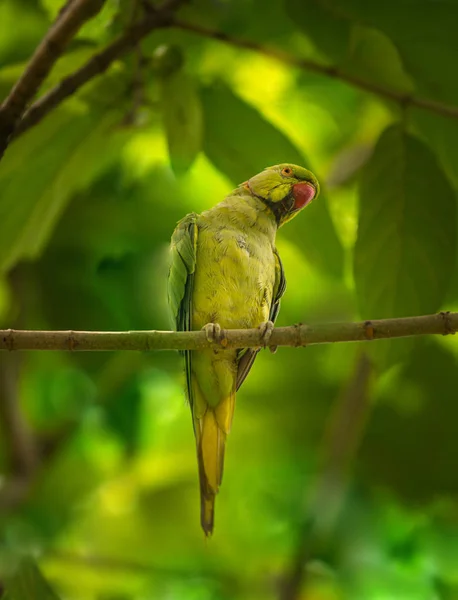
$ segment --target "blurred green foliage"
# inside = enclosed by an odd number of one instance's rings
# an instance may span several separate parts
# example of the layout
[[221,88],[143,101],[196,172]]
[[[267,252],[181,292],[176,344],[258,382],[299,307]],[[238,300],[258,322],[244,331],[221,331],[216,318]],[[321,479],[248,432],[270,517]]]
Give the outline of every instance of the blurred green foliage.
[[[452,337],[432,339],[314,346],[306,349],[282,348],[275,356],[262,352],[239,394],[234,427],[229,440],[224,481],[218,498],[215,537],[205,543],[199,526],[197,473],[191,419],[184,400],[182,366],[177,353],[1,353],[0,358],[0,597],[9,599],[128,600],[170,599],[433,600],[458,599],[458,437],[456,433],[458,345]],[[456,309],[458,302],[457,251],[458,119],[366,93],[336,77],[294,68],[264,53],[171,27],[153,32],[102,77],[95,78],[9,147],[0,166],[0,327],[111,330],[169,329],[165,293],[169,238],[177,221],[188,212],[204,210],[221,200],[233,187],[270,164],[289,161],[311,168],[319,176],[324,195],[278,234],[278,246],[289,283],[277,324],[393,317]],[[458,107],[456,75],[458,3],[441,1],[284,0],[267,6],[260,0],[191,0],[179,12],[181,19],[289,53],[398,94],[401,100],[410,94]],[[5,97],[62,4],[61,0],[3,0],[0,4],[0,98]],[[108,0],[102,12],[81,30],[44,85],[48,89],[116,37],[135,18],[142,18],[142,2]],[[372,366],[363,383],[357,378],[368,355]]]

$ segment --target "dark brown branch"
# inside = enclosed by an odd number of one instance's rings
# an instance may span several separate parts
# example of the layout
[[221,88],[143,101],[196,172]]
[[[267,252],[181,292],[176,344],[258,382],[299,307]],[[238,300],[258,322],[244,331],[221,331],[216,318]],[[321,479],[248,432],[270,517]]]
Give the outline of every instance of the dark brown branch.
[[268,47],[254,42],[229,35],[223,32],[199,25],[190,23],[174,18],[172,23],[173,27],[179,28],[241,48],[259,53],[268,56],[291,66],[341,80],[363,90],[395,102],[405,107],[412,106],[447,117],[458,118],[458,107],[447,105],[436,101],[418,97],[407,93],[402,93],[384,86],[364,80],[359,77],[346,72],[335,66],[327,66],[314,61],[296,56],[277,48]]
[[16,83],[9,94],[0,107],[0,160],[9,143],[10,138],[29,103],[33,98],[55,63],[83,24],[98,13],[106,0],[74,0],[70,4],[66,3],[53,24],[35,51],[22,75]]
[[93,78],[104,73],[114,61],[138,46],[138,42],[154,30],[168,25],[172,22],[173,11],[177,9],[185,0],[167,0],[155,11],[151,10],[139,21],[128,28],[126,32],[100,52],[91,57],[82,67],[67,77],[36,101],[23,116],[15,131],[15,137],[20,135],[38,123],[51,111]]
[[[92,351],[130,350],[139,351],[162,350],[197,350],[207,348],[214,342],[208,341],[204,331],[177,332],[169,331],[136,331],[114,332],[76,331],[43,331],[6,329],[0,331],[0,350],[47,350]],[[312,325],[297,325],[286,327],[279,327],[274,329],[268,343],[269,347],[282,346],[306,346],[314,344],[337,342],[365,341],[390,338],[437,334],[441,335],[454,334],[458,329],[458,313],[443,312],[433,315],[369,321],[356,323],[327,323]],[[220,344],[226,348],[239,348],[264,346],[265,342],[259,329],[224,330]]]

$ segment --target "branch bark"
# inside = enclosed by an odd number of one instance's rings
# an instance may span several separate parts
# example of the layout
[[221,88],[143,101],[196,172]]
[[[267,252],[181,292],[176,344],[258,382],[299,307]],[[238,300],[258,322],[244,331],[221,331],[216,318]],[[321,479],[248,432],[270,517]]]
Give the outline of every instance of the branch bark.
[[97,14],[106,0],[74,0],[70,3],[66,3],[53,24],[35,51],[22,75],[16,83],[9,94],[0,107],[0,160],[8,145],[12,135],[28,104],[33,98],[55,63],[83,24]]
[[12,329],[0,330],[0,350],[55,350],[78,351],[106,351],[121,350],[140,351],[163,350],[200,350],[218,345],[227,348],[238,348],[266,346],[273,348],[279,346],[306,346],[316,344],[336,342],[352,342],[435,334],[440,335],[454,334],[458,329],[458,313],[443,312],[433,315],[358,322],[327,323],[312,325],[303,324],[275,328],[267,342],[259,329],[235,330],[223,330],[220,341],[208,340],[205,331],[174,332],[170,331],[136,331],[114,332],[79,331],[50,331],[16,330]]
[[129,27],[125,33],[120,36],[103,50],[93,56],[81,67],[63,80],[48,92],[38,99],[26,112],[16,128],[15,137],[19,136],[42,120],[46,115],[63,102],[67,98],[72,95],[93,78],[104,73],[115,60],[138,46],[138,42],[154,30],[159,28],[168,26],[172,22],[173,12],[186,0],[167,0],[156,10],[152,10],[143,18]]

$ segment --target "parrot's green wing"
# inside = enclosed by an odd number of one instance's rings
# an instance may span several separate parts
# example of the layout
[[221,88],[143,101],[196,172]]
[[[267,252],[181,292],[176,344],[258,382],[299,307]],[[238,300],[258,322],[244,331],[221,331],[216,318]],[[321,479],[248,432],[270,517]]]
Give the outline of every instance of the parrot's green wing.
[[[270,321],[275,322],[280,309],[280,301],[286,289],[286,280],[282,263],[277,250],[274,250],[275,261],[275,280],[273,292],[273,300],[270,308],[269,319]],[[236,384],[236,390],[238,390],[248,374],[260,349],[245,349],[240,351],[238,362],[238,366]]]
[[[174,326],[177,331],[189,331],[192,327],[191,317],[192,313],[192,297],[196,259],[196,251],[198,231],[197,221],[198,215],[192,212],[182,219],[178,224],[172,236],[171,249],[171,261],[168,279],[168,300]],[[185,366],[188,398],[192,407],[191,364],[191,351],[183,351],[185,358]]]

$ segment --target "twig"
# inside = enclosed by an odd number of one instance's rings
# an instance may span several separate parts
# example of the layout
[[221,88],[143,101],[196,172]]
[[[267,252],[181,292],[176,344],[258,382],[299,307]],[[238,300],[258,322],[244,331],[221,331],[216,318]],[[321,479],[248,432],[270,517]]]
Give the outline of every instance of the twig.
[[202,36],[214,39],[241,48],[254,51],[267,56],[294,67],[317,73],[340,80],[371,93],[399,103],[402,107],[412,106],[448,117],[458,118],[458,107],[452,106],[406,93],[402,93],[384,86],[368,81],[344,71],[336,66],[327,66],[314,61],[296,56],[277,48],[268,47],[249,40],[242,39],[211,28],[187,22],[174,18],[171,24],[173,27],[192,32]]
[[22,116],[28,104],[35,95],[44,80],[69,43],[84,23],[98,13],[106,0],[75,0],[71,3],[66,3],[53,24],[35,51],[22,75],[16,83],[9,94],[0,107],[0,159],[1,159],[18,122]]
[[[135,331],[113,332],[79,331],[44,331],[7,329],[0,331],[0,350],[43,350],[98,351],[126,350],[135,351],[166,350],[198,350],[219,345],[208,340],[204,331],[175,332],[171,331]],[[443,312],[433,315],[358,322],[327,323],[312,325],[298,325],[275,328],[269,340],[269,346],[306,346],[316,344],[335,342],[351,342],[435,334],[440,335],[454,334],[458,329],[458,313]],[[239,348],[265,346],[260,329],[235,330],[224,330],[219,344],[225,348]]]
[[309,561],[315,558],[325,547],[339,514],[343,502],[346,489],[346,476],[352,460],[359,446],[367,417],[370,409],[370,395],[369,391],[372,366],[367,356],[363,353],[358,358],[354,372],[330,416],[323,440],[323,464],[311,502],[307,503],[302,526],[299,530],[298,544],[293,554],[289,571],[283,580],[280,591],[280,600],[297,600],[302,597],[302,593],[306,580],[306,570]]
[[20,121],[15,131],[15,137],[17,137],[38,123],[51,111],[93,78],[105,72],[115,60],[135,48],[140,40],[156,29],[169,25],[172,20],[172,13],[186,0],[165,0],[163,4],[155,11],[148,12],[141,20],[128,28],[126,32],[100,52],[91,57],[83,66],[64,79],[48,92],[38,99],[28,110]]

